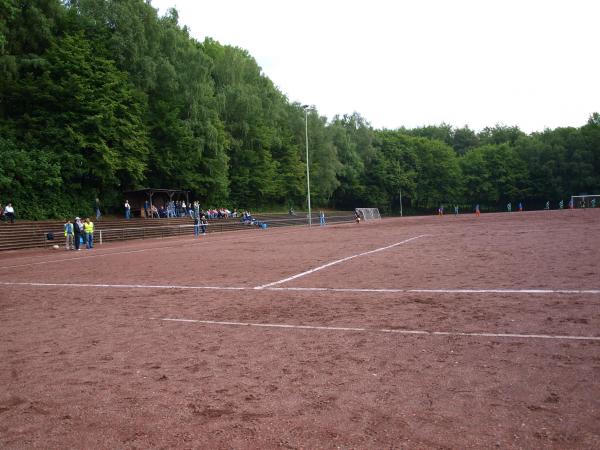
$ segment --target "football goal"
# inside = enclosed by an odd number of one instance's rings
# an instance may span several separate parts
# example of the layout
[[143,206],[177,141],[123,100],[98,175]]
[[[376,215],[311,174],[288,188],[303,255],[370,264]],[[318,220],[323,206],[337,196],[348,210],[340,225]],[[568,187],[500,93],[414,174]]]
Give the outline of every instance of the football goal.
[[378,208],[356,208],[356,210],[359,214],[361,219],[365,221],[380,220],[381,218]]
[[600,207],[600,195],[576,195],[571,197],[571,203],[574,208],[591,208]]

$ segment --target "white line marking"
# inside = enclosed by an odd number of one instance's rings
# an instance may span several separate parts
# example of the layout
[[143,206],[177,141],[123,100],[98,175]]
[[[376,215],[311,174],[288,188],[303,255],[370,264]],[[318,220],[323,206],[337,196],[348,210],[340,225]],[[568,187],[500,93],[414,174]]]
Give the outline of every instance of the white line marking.
[[[391,289],[347,288],[305,287],[266,287],[264,291],[279,291],[312,292],[316,291],[327,292],[360,293],[429,293],[452,294],[560,294],[600,294],[600,289],[579,290],[557,289],[448,289]],[[0,281],[0,285],[11,286],[56,287],[76,287],[109,288],[168,289],[195,290],[255,290],[258,288],[252,287],[202,286],[170,285],[119,284],[70,283],[17,282],[6,282]]]
[[151,320],[157,320],[173,322],[177,322],[196,323],[210,325],[239,326],[269,328],[299,329],[306,330],[341,331],[374,332],[411,335],[452,336],[479,337],[514,338],[536,339],[579,340],[600,341],[600,337],[594,336],[554,335],[538,334],[523,334],[501,333],[479,333],[439,331],[415,330],[379,329],[374,329],[350,327],[336,327],[282,324],[248,323],[240,322],[218,321],[166,318],[161,319],[151,318]]
[[187,286],[183,285],[179,286],[173,285],[152,285],[130,284],[102,284],[80,283],[46,283],[24,282],[0,282],[0,285],[15,286],[51,287],[81,287],[104,288],[115,288],[120,289],[124,288],[155,289],[169,289],[192,290],[199,290],[203,289],[210,290],[246,290],[252,288],[240,287],[228,287],[206,286]]
[[569,289],[414,289],[376,288],[338,288],[316,287],[269,287],[264,290],[281,291],[328,291],[332,292],[365,293],[443,293],[454,294],[463,293],[467,294],[480,293],[520,294],[600,294],[600,289],[579,290]]
[[305,276],[334,265],[362,256],[368,255],[395,247],[409,242],[429,235],[425,234],[419,236],[413,237],[397,243],[383,247],[373,250],[350,256],[337,260],[295,275],[289,277],[281,280],[255,287],[255,289],[263,289],[280,284]]

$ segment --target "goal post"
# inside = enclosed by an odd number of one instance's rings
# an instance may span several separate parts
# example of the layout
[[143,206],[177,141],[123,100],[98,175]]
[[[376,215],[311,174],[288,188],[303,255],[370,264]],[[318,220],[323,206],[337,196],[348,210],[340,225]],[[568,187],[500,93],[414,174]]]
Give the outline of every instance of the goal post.
[[367,221],[380,220],[381,218],[378,208],[356,208],[356,210],[359,214],[361,219],[365,221],[366,222]]
[[591,208],[600,207],[600,193],[595,195],[575,195],[571,196],[570,204],[574,208]]

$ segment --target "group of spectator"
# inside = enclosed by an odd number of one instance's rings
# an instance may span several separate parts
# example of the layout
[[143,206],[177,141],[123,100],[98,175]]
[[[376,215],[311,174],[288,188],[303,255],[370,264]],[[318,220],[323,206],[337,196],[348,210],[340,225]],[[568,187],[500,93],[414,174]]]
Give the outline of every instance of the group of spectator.
[[[170,201],[157,207],[156,204],[151,204],[147,199],[143,205],[144,216],[147,218],[167,218],[184,217],[188,215],[193,218],[194,216],[194,212],[199,210],[199,202],[190,203],[188,206],[185,201]],[[130,218],[130,207],[128,202],[126,199],[125,206],[125,214],[126,218]]]
[[218,209],[209,209],[206,211],[207,217],[211,219],[234,218],[238,218],[238,213],[236,208],[232,211],[226,208],[220,208]]
[[266,222],[258,220],[259,219],[254,218],[250,212],[246,210],[246,211],[243,212],[241,217],[241,221],[244,225],[255,226],[262,228],[266,228],[269,226]]
[[85,244],[87,249],[92,249],[93,247],[94,223],[87,217],[84,222],[80,217],[75,217],[74,223],[69,218],[65,221],[64,228],[65,246],[66,250],[74,250],[79,251],[82,244]]
[[14,207],[13,207],[11,202],[10,202],[5,206],[3,207],[0,203],[0,220],[13,224],[15,220],[15,212]]
[[[237,218],[238,214],[237,209],[230,210],[226,208],[210,208],[206,210],[202,210],[198,201],[188,204],[184,201],[170,201],[157,207],[156,204],[151,204],[147,199],[143,205],[143,216],[147,218],[169,218],[184,217],[188,216],[193,219],[199,218],[202,213],[209,219]],[[124,204],[125,216],[128,220],[131,216],[131,207],[127,199]]]

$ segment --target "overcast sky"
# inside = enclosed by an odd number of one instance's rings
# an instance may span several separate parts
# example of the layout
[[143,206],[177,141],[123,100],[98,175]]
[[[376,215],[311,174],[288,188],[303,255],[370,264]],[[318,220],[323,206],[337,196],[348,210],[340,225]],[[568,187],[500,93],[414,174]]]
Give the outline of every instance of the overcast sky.
[[162,16],[169,7],[177,7],[181,24],[189,27],[193,37],[201,41],[208,36],[222,43],[247,49],[268,76],[290,100],[315,105],[319,112],[331,119],[334,115],[358,112],[376,128],[413,127],[444,122],[460,127],[466,125],[476,130],[497,124],[515,125],[528,132],[563,126],[583,126],[592,112],[600,112],[600,0],[412,0],[301,0],[151,0]]

